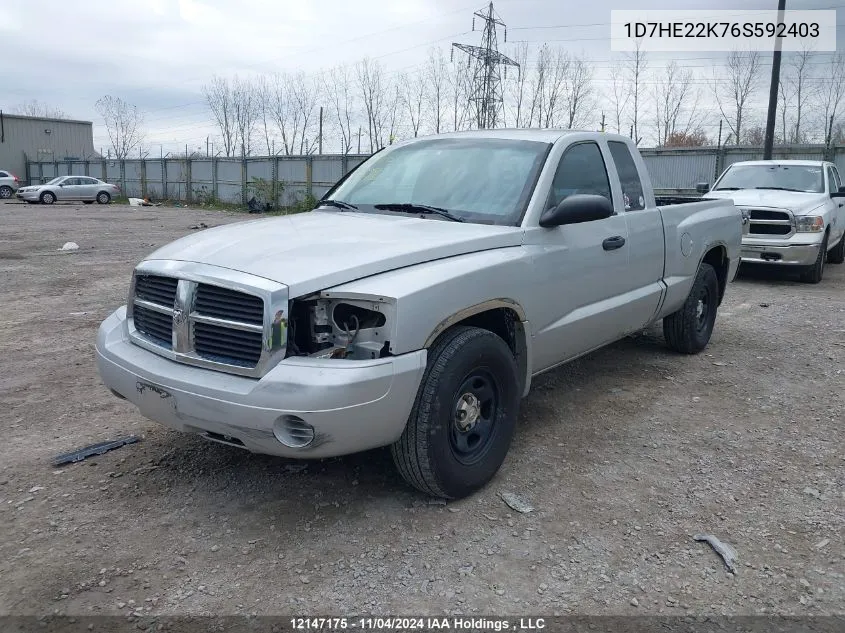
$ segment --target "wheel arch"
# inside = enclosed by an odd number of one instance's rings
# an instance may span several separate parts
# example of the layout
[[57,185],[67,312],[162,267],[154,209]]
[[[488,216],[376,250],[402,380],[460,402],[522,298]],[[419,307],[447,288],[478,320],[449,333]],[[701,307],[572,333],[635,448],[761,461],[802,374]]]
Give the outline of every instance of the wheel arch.
[[471,326],[488,330],[503,339],[508,345],[516,360],[520,379],[520,388],[523,396],[527,395],[530,388],[531,372],[531,341],[529,324],[526,318],[525,311],[519,303],[509,299],[499,298],[482,302],[463,309],[442,320],[427,337],[424,346],[428,350],[439,337],[456,326]]
[[727,254],[727,249],[724,244],[719,243],[710,245],[703,255],[696,270],[700,269],[702,263],[706,263],[710,265],[714,268],[718,280],[719,292],[719,304],[720,306],[724,297],[728,281],[728,274],[730,266],[730,261]]

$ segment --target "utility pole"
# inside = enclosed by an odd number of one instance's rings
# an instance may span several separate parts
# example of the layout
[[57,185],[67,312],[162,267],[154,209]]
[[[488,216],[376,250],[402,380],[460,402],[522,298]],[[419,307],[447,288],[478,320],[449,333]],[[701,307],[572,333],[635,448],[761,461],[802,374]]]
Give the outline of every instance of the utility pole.
[[361,128],[359,125],[358,136],[358,145],[357,152],[360,156],[361,152]]
[[318,146],[319,144],[318,154],[322,155],[323,137],[323,108],[321,105],[319,116],[319,139]]
[[207,157],[211,156],[210,155],[210,148],[209,139],[208,135],[206,140],[207,150]]
[[454,48],[460,49],[475,60],[471,91],[469,99],[475,105],[477,125],[479,129],[490,129],[495,128],[502,111],[503,103],[501,66],[514,66],[520,68],[517,62],[501,53],[497,50],[497,25],[504,28],[504,41],[507,41],[506,24],[494,13],[493,4],[491,1],[486,11],[478,11],[473,14],[473,32],[475,28],[475,17],[481,18],[485,24],[482,34],[482,46],[475,46],[458,43],[452,43],[452,59],[454,59]]
[[605,114],[606,113],[602,112],[601,124],[601,128],[600,130],[601,132],[605,132]]
[[[781,63],[782,47],[782,42],[781,38],[776,38],[773,56],[773,62],[771,76],[766,131],[764,145],[763,160],[771,160],[772,154],[774,137],[775,121],[777,114],[777,101],[779,86],[779,79]],[[786,0],[778,0],[778,25],[783,23]]]

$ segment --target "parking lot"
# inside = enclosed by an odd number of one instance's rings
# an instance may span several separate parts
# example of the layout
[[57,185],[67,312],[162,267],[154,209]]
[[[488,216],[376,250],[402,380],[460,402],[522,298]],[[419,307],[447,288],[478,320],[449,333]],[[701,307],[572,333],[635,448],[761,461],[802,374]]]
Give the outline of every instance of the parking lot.
[[[20,614],[248,613],[269,614],[388,613],[539,614],[825,614],[841,612],[845,599],[845,397],[845,265],[828,265],[823,282],[813,286],[786,275],[749,271],[729,287],[709,349],[690,358],[666,350],[659,328],[628,339],[536,379],[531,395],[523,401],[518,431],[507,461],[492,484],[471,498],[441,506],[412,491],[397,477],[387,450],[319,462],[297,462],[253,454],[163,429],[111,395],[99,382],[93,355],[97,325],[124,301],[133,265],[157,246],[208,226],[248,219],[242,214],[182,209],[91,205],[33,206],[0,202],[0,414],[5,435],[0,459],[0,612]],[[143,441],[73,465],[53,468],[53,455],[134,432]],[[692,537],[707,532],[731,544],[740,555],[737,575],[731,575],[711,548]],[[502,492],[514,492],[533,504],[535,511],[519,515],[501,500]],[[75,252],[57,250],[69,240],[80,245]]]

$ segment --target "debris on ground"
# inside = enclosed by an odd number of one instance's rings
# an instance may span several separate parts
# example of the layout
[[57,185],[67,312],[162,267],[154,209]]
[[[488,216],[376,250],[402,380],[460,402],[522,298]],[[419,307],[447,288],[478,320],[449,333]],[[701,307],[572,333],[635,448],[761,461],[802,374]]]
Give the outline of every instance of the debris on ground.
[[803,493],[818,499],[822,496],[819,490],[815,488],[811,487],[808,486],[803,489]]
[[814,545],[815,549],[820,550],[827,546],[830,542],[830,539],[826,538],[819,541],[819,542]]
[[79,245],[77,243],[73,242],[67,242],[58,250],[63,251],[75,251],[79,249]]
[[67,453],[61,454],[55,457],[52,462],[53,466],[57,466],[82,461],[89,457],[102,454],[120,447],[140,441],[139,437],[131,435],[126,437],[114,440],[93,444]]
[[513,493],[507,492],[501,494],[502,500],[510,507],[514,510],[521,513],[529,513],[534,510],[533,506],[521,497]]
[[130,206],[141,206],[148,207],[157,206],[161,206],[162,203],[153,203],[148,197],[140,198],[136,198],[132,197],[128,199]]
[[199,223],[190,227],[190,228],[194,230],[208,228],[208,225],[203,222]]
[[723,542],[715,536],[710,534],[697,534],[693,537],[695,541],[706,542],[720,555],[729,571],[735,575],[738,574],[735,563],[738,557],[735,549],[728,544]]

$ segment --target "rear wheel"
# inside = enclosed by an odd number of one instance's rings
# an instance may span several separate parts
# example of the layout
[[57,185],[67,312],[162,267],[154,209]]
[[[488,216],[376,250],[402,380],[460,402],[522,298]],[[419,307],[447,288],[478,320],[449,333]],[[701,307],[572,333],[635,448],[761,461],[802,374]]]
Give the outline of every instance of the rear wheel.
[[106,192],[100,192],[97,196],[96,201],[100,204],[108,204],[110,201],[110,195]]
[[826,258],[829,234],[826,233],[821,244],[815,263],[804,270],[801,275],[801,280],[807,283],[817,284],[822,280]]
[[407,482],[421,491],[441,498],[462,498],[481,488],[491,480],[501,466],[508,451],[516,425],[520,396],[517,366],[512,352],[503,339],[487,330],[473,327],[460,326],[445,332],[429,351],[428,362],[413,409],[401,438],[392,447],[392,455],[398,470]]
[[702,263],[698,271],[692,288],[684,304],[679,310],[663,319],[663,327],[664,337],[669,347],[678,352],[689,354],[696,354],[703,350],[709,342],[714,327],[719,299],[719,283],[715,270],[710,264]]
[[49,191],[41,194],[40,199],[41,203],[46,204],[53,204],[56,199],[55,194]]
[[834,264],[841,264],[845,259],[845,233],[842,237],[836,246],[828,252],[828,262]]
[[12,197],[13,191],[11,187],[5,185],[0,187],[0,199],[8,199]]

